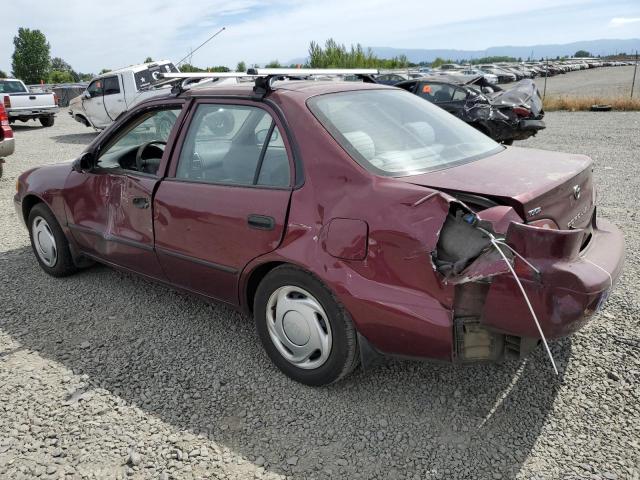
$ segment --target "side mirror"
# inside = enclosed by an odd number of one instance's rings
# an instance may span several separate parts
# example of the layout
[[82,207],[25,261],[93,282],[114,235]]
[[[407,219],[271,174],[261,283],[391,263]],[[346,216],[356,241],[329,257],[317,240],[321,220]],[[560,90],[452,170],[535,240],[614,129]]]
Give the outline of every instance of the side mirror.
[[87,90],[86,89],[83,93],[83,97],[86,99],[90,99],[91,97],[91,95],[89,91]]
[[72,166],[72,170],[79,173],[83,173],[89,171],[93,168],[95,162],[95,158],[92,152],[85,152],[73,162]]

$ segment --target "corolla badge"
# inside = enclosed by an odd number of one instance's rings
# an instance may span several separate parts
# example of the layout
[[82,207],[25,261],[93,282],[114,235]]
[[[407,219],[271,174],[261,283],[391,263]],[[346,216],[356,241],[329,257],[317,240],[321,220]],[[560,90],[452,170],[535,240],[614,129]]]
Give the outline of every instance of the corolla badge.
[[574,185],[573,188],[573,195],[576,200],[580,198],[581,194],[581,189],[580,185]]

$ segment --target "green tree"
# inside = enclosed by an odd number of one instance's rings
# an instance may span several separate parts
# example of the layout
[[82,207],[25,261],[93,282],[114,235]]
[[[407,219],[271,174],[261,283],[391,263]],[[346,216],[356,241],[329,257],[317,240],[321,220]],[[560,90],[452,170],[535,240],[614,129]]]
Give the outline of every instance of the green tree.
[[52,70],[49,74],[48,79],[48,83],[53,84],[68,83],[72,83],[75,81],[73,75],[68,71]]
[[278,60],[276,59],[277,60],[273,60],[264,66],[266,67],[264,68],[280,68],[282,67]]
[[102,68],[104,69],[100,70],[99,75],[105,74],[106,73],[111,72],[111,69],[106,68]]
[[437,68],[446,63],[453,63],[440,57],[438,57],[431,63],[431,67],[436,68]]
[[210,67],[206,70],[208,71],[211,72],[229,72],[230,70],[228,67],[224,66],[215,66],[214,67]]
[[337,43],[334,39],[330,38],[325,43],[324,48],[314,41],[309,44],[309,66],[313,68],[403,68],[407,67],[410,63],[405,55],[401,55],[390,59],[381,59],[375,56],[371,49],[364,50],[361,44],[351,45],[349,49],[344,45]]
[[182,64],[178,67],[181,72],[186,73],[192,73],[203,72],[206,70],[187,63],[183,63],[185,64]]
[[246,65],[244,61],[239,61],[236,67],[236,72],[244,72],[247,70]]
[[[70,74],[71,78],[70,82],[76,82],[80,80],[80,77],[78,73],[74,71],[70,64],[69,64],[60,57],[55,57],[51,59],[51,63],[50,67],[51,71],[50,76],[54,71],[61,72],[67,72]],[[60,81],[55,83],[61,83]]]
[[153,58],[149,56],[147,57],[146,58],[143,63],[150,63],[154,62]]
[[28,84],[35,84],[47,78],[50,66],[50,45],[47,41],[45,35],[39,30],[32,30],[20,27],[18,31],[18,35],[14,37],[13,41],[15,49],[12,58],[12,63],[13,75]]
[[8,76],[5,71],[0,70],[0,78],[7,78]]
[[574,55],[574,57],[579,58],[591,57],[591,53],[585,50],[578,50]]

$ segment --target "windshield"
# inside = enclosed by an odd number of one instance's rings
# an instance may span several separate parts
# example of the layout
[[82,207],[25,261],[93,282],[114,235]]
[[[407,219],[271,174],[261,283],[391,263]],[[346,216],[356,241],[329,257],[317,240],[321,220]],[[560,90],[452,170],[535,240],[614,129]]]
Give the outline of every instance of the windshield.
[[475,160],[501,151],[502,147],[491,139],[444,110],[413,94],[400,90],[362,90],[322,95],[309,99],[308,104],[311,110],[334,138],[357,162],[370,171],[385,176],[406,176],[450,167]]
[[0,80],[0,93],[27,93],[28,91],[20,81],[12,80]]

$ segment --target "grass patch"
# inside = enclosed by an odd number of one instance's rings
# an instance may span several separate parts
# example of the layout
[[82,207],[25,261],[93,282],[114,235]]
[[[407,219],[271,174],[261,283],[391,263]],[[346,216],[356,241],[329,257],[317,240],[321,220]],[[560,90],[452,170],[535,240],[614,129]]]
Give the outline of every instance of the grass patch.
[[548,96],[543,100],[544,111],[556,111],[560,110],[573,111],[589,111],[592,105],[611,105],[613,111],[640,111],[640,98],[618,97],[593,97],[559,96]]

